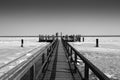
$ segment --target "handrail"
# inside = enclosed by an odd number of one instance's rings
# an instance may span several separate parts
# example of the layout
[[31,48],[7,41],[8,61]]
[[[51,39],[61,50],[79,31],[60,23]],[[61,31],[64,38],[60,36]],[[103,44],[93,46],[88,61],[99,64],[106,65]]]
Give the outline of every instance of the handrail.
[[49,54],[47,58],[44,62],[41,68],[38,73],[38,75],[37,75],[35,80],[39,80],[39,75],[43,72],[44,72],[46,67],[49,62],[49,60],[56,46],[58,42],[58,39],[56,39],[56,41],[53,45],[53,47]]
[[[0,65],[0,69],[4,68],[5,67],[18,60],[26,55],[27,54],[24,54],[19,57],[9,62],[8,63],[1,66]],[[40,47],[37,47],[29,51],[27,51],[27,53],[31,52],[36,49]],[[24,53],[25,53],[25,52],[24,51]]]
[[[18,75],[21,77],[17,77],[19,78],[15,80],[19,80],[22,76],[20,76],[21,75],[25,75],[20,73],[23,73],[24,71],[24,73],[30,69],[32,65],[33,67],[34,64],[39,58],[43,53],[44,55],[45,50],[51,49],[50,48],[52,45],[52,48],[56,41],[55,39],[52,43],[47,46],[46,46],[38,51],[37,51],[35,55],[31,55],[26,61],[24,61],[16,66],[16,67],[10,70],[6,73],[0,77],[1,80],[7,80],[5,79],[12,80],[17,76],[18,76]],[[40,53],[41,53],[41,54],[40,55]]]
[[[81,54],[80,54],[80,52],[79,52],[74,48],[66,41],[64,39],[62,39],[62,42],[63,42],[64,46],[66,49],[69,55],[69,49],[73,50],[71,52],[74,51],[75,52],[75,60],[74,60],[75,68],[77,68],[76,64],[77,64],[77,57],[79,57],[85,64],[84,80],[89,80],[89,69],[92,70],[94,73],[100,80],[111,80],[101,71],[93,64]],[[70,54],[72,54],[70,53]],[[71,56],[72,56],[72,55]]]

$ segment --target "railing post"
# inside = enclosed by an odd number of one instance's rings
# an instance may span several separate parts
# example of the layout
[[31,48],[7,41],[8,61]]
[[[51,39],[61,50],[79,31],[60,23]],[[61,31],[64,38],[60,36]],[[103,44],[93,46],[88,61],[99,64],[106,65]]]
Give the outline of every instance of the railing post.
[[51,47],[52,52],[53,54],[53,44]]
[[67,44],[65,42],[66,49],[69,50],[67,48]]
[[[42,57],[42,66],[44,64],[45,58],[45,54],[43,52]],[[44,73],[44,67],[42,70],[42,73]]]
[[51,52],[51,47],[50,45],[49,51]]
[[69,55],[69,45],[68,47],[68,51],[67,51]]
[[49,54],[49,47],[47,50],[47,57]]
[[72,55],[72,48],[71,46],[70,52]]
[[33,74],[35,74],[34,70],[34,66],[33,65],[30,69],[30,80],[34,80],[35,75]]
[[42,55],[42,64],[44,64],[45,56],[44,52]]
[[72,55],[72,48],[71,46],[70,55],[70,62],[73,62]]
[[74,70],[76,74],[77,66],[76,68],[77,60],[77,55],[75,51],[74,55],[75,53],[74,58]]
[[87,64],[85,62],[85,69],[84,76],[84,80],[89,80],[89,68]]

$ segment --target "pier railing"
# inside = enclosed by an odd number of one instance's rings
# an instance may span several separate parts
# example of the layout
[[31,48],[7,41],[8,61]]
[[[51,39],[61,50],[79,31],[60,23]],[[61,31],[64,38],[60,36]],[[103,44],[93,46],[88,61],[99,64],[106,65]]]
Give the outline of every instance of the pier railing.
[[[57,39],[55,40],[47,46],[35,52],[35,54],[30,56],[30,57],[26,59],[22,58],[25,60],[10,70],[6,72],[2,75],[0,76],[0,80],[38,80],[40,74],[45,71],[45,67],[48,65],[51,55],[52,54],[54,49],[57,44],[58,39],[57,41]],[[12,67],[13,66],[9,65],[16,61],[20,61],[18,60],[24,56],[24,55],[22,56],[16,60],[13,61],[9,63],[4,66],[1,67],[0,68],[3,69],[1,70],[6,69],[7,71],[7,67]],[[5,66],[6,66],[7,66],[6,68]]]
[[81,54],[79,53],[81,52],[79,52],[69,44],[66,40],[62,38],[62,41],[65,48],[67,52],[69,57],[71,58],[73,63],[74,63],[74,72],[76,72],[76,71],[80,73],[81,75],[82,73],[80,71],[78,66],[77,65],[78,59],[81,59],[83,61],[84,65],[84,76],[82,76],[80,77],[84,79],[82,80],[90,80],[89,77],[89,71],[91,70],[99,80],[111,80],[101,71],[93,64],[86,58]]

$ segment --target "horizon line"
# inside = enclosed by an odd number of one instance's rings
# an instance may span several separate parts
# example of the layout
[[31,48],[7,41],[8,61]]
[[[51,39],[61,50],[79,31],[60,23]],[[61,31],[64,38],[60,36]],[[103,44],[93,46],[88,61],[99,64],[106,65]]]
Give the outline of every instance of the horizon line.
[[[86,37],[120,37],[120,35],[79,35],[77,36]],[[11,35],[3,35],[5,36],[0,36],[1,37],[39,37],[39,35],[24,35],[20,36],[16,35],[18,36],[14,35],[9,36]],[[53,36],[51,35],[41,35],[44,36]],[[63,35],[61,36],[65,36],[67,35]],[[76,34],[71,34],[74,35]],[[69,34],[68,36],[70,36]],[[59,37],[61,37],[60,35]]]

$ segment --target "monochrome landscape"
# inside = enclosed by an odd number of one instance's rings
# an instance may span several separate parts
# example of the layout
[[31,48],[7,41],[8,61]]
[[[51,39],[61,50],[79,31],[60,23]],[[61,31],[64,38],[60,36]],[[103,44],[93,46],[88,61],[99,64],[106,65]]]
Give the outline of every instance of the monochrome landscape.
[[[103,72],[110,78],[113,80],[120,80],[120,37],[85,37],[85,41],[83,42],[68,42],[84,56],[89,60]],[[99,39],[99,47],[96,47],[96,39]]]

